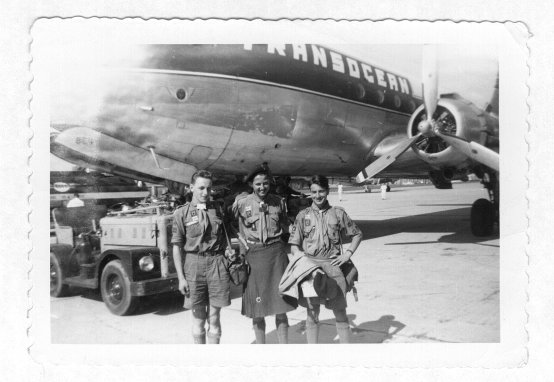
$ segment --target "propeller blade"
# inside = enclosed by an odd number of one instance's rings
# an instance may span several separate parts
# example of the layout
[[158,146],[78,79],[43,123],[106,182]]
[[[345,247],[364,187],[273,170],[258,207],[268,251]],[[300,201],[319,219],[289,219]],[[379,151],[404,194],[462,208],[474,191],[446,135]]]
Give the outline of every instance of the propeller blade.
[[436,46],[432,45],[426,45],[423,47],[422,66],[422,75],[423,97],[428,122],[432,119],[438,103],[438,76],[437,55]]
[[456,150],[458,150],[472,159],[489,167],[499,172],[499,154],[478,143],[472,141],[468,141],[462,138],[448,134],[442,133],[440,131],[436,131],[436,135],[440,137]]
[[376,174],[383,170],[391,164],[403,153],[414,144],[421,135],[422,134],[418,134],[410,138],[402,141],[394,148],[388,153],[382,156],[378,159],[372,163],[362,171],[363,176],[367,179],[372,178]]

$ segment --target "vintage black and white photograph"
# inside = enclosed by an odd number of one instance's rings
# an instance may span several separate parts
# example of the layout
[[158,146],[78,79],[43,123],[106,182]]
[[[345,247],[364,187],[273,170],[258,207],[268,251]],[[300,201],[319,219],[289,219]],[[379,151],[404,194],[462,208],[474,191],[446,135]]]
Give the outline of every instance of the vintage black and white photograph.
[[[46,340],[52,345],[190,345],[189,353],[202,344],[241,345],[330,345],[473,344],[506,345],[505,329],[520,342],[523,309],[504,309],[500,300],[519,302],[521,297],[516,219],[506,224],[505,210],[519,211],[519,167],[509,164],[526,155],[516,138],[523,130],[504,133],[516,119],[503,116],[520,110],[517,88],[524,80],[510,75],[509,44],[491,34],[510,34],[499,25],[446,25],[440,38],[425,37],[442,29],[427,25],[418,38],[416,25],[401,25],[410,38],[394,38],[398,24],[378,25],[348,24],[326,28],[324,22],[266,26],[246,25],[237,38],[214,37],[204,25],[195,36],[170,32],[197,28],[184,21],[161,26],[153,38],[144,24],[128,25],[90,20],[68,23],[58,22],[37,27],[68,32],[35,43],[40,112],[40,170],[39,180],[44,193],[39,222],[49,229],[49,273],[43,265]],[[489,38],[480,39],[464,33],[474,27],[476,36],[490,28]],[[47,265],[46,247],[34,249]],[[371,38],[361,38],[360,30],[376,32]],[[269,30],[285,31],[276,38]],[[514,280],[508,288],[502,280]]]

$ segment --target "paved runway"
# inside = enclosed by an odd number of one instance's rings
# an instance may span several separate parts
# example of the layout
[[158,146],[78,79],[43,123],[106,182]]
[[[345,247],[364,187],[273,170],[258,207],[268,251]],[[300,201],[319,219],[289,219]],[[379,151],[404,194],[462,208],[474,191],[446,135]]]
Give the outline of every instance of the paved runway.
[[[486,238],[472,237],[469,227],[470,204],[477,199],[488,195],[479,183],[456,183],[453,190],[438,190],[431,186],[393,188],[382,201],[379,192],[365,193],[359,188],[346,188],[340,203],[335,191],[329,197],[331,205],[342,205],[364,232],[364,239],[353,259],[360,272],[360,279],[357,285],[359,301],[355,302],[351,292],[348,296],[348,313],[353,333],[353,342],[364,343],[407,342],[498,342],[500,338],[499,293],[499,234]],[[191,343],[191,313],[182,309],[182,298],[172,295],[147,299],[135,315],[126,317],[113,316],[107,309],[96,292],[75,290],[75,295],[63,298],[51,298],[52,343],[95,343],[99,344],[126,343]],[[222,309],[223,343],[252,343],[254,338],[250,320],[240,315],[241,302],[240,291],[234,287],[232,306]],[[304,329],[305,309],[299,308],[289,314],[291,343],[305,343]],[[323,325],[320,334],[320,343],[338,343],[332,312],[322,309],[320,318]],[[273,318],[267,318],[268,343],[277,343]]]

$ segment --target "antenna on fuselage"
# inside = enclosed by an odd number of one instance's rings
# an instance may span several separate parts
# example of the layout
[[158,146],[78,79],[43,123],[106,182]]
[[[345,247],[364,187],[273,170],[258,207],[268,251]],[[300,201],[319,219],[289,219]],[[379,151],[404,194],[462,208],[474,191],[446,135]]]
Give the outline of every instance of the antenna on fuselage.
[[155,147],[153,146],[148,146],[148,150],[149,149],[153,159],[158,169],[165,170],[169,169],[167,168],[162,168],[159,163],[156,152],[155,151]]

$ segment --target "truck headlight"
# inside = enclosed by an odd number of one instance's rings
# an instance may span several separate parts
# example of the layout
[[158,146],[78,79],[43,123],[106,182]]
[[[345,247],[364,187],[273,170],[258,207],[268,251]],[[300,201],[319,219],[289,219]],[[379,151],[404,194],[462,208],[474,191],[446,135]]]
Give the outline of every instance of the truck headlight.
[[139,261],[139,268],[143,271],[150,271],[154,269],[154,261],[151,255],[149,255],[142,257]]

